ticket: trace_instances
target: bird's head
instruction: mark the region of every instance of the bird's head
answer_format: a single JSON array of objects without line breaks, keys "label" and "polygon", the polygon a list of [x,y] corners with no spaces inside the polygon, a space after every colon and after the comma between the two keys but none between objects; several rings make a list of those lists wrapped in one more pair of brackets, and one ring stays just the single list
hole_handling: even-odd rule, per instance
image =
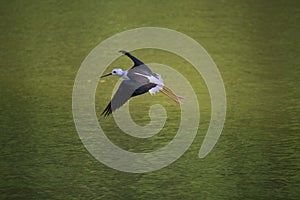
[{"label": "bird's head", "polygon": [[101,78],[112,75],[115,76],[119,76],[119,77],[123,76],[124,72],[122,69],[118,68],[114,69],[113,69],[111,73],[104,75],[99,78]]},{"label": "bird's head", "polygon": [[120,78],[123,74],[124,73],[122,69],[118,68],[114,69],[113,69],[111,73],[112,75],[116,76],[120,76]]}]

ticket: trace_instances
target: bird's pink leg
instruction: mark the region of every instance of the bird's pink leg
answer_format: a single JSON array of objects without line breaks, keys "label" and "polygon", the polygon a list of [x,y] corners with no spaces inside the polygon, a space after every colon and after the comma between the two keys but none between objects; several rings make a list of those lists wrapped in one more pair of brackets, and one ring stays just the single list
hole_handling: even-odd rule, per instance
[{"label": "bird's pink leg", "polygon": [[162,90],[160,90],[161,93],[165,95],[172,100],[178,104],[182,104],[182,102],[181,102],[177,99],[174,98]]},{"label": "bird's pink leg", "polygon": [[164,85],[163,90],[166,90],[164,91],[168,92],[173,95],[180,99],[186,99],[182,96],[180,96],[176,94],[167,87],[165,86]]}]

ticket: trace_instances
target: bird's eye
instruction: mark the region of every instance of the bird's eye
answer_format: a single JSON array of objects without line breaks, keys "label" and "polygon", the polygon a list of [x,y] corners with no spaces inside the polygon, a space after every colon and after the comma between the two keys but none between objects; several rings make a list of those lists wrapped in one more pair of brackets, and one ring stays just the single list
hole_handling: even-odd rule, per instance
[{"label": "bird's eye", "polygon": [[116,73],[116,71],[113,71],[113,73]]}]

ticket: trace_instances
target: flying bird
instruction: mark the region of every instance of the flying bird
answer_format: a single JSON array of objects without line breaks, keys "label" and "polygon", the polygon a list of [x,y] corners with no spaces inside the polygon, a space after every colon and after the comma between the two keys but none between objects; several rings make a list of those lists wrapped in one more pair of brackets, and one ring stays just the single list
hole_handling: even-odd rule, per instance
[{"label": "flying bird", "polygon": [[111,73],[102,76],[99,78],[103,78],[111,75],[120,77],[124,79],[121,83],[118,89],[110,102],[101,114],[102,115],[107,116],[127,102],[131,97],[137,96],[148,92],[152,95],[158,92],[160,92],[165,95],[173,101],[178,104],[183,104],[179,99],[184,99],[184,97],[177,95],[172,91],[164,85],[162,77],[158,74],[152,72],[150,68],[141,61],[128,52],[121,50],[119,52],[127,56],[132,60],[134,64],[131,68],[127,70],[123,70],[119,68],[113,69]]}]

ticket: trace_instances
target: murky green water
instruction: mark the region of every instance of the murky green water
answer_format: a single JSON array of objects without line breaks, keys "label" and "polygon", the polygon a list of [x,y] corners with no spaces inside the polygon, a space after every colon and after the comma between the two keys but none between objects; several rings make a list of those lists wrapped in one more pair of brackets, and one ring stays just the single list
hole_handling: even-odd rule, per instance
[{"label": "murky green water", "polygon": [[[299,37],[300,6],[299,1],[118,1],[62,2],[58,1],[2,1],[0,9],[1,17],[1,99],[1,199],[8,199],[138,199],[299,199],[300,167],[300,124],[299,120],[300,102],[299,78],[300,74],[300,56]],[[228,110],[225,126],[221,137],[213,151],[204,159],[198,159],[198,152],[207,129],[210,117],[209,95],[203,81],[198,82],[199,76],[188,68],[189,64],[180,58],[166,52],[141,50],[134,52],[146,62],[154,62],[166,64],[178,70],[192,82],[194,88],[202,92],[197,94],[201,102],[201,120],[197,136],[190,148],[181,158],[164,169],[144,174],[133,174],[120,172],[107,167],[93,158],[83,146],[75,129],[72,114],[72,91],[76,73],[85,57],[95,46],[108,37],[119,32],[134,28],[147,26],[165,27],[185,33],[202,44],[215,61],[222,75],[227,92]],[[172,139],[179,122],[179,116],[175,115],[178,110],[174,105],[161,95],[153,97],[146,95],[132,100],[130,105],[133,117],[139,125],[146,125],[150,119],[138,110],[160,101],[167,109],[169,116],[165,131],[150,139],[144,141],[128,137],[117,129],[111,118],[99,119],[109,138],[124,149],[147,152],[159,148]],[[109,87],[98,91],[96,107],[99,114],[109,100],[112,88],[109,84],[117,80],[113,78],[104,83]],[[121,58],[110,67],[124,66],[132,64],[125,58]]]}]

